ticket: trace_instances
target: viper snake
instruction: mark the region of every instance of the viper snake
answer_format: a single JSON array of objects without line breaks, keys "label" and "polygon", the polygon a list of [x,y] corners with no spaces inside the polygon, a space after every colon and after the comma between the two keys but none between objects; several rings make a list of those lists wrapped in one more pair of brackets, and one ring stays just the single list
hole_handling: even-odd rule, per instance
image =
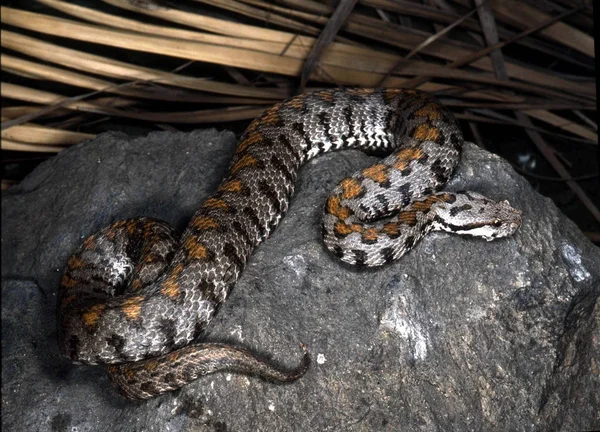
[{"label": "viper snake", "polygon": [[255,248],[274,230],[288,208],[300,166],[319,154],[338,149],[355,148],[389,154],[383,160],[342,180],[326,200],[323,221],[324,245],[332,253],[349,264],[374,267],[400,258],[431,230],[439,230],[491,239],[512,235],[521,224],[521,214],[506,201],[495,202],[474,192],[441,192],[458,163],[464,139],[454,116],[431,96],[419,91],[391,89],[336,89],[304,94],[275,105],[250,124],[239,142],[228,171],[215,193],[200,206],[179,238],[168,224],[145,217],[118,221],[88,238],[69,260],[58,291],[58,327],[60,351],[74,362],[90,364],[109,364],[109,377],[123,395],[133,399],[144,399],[178,388],[203,375],[224,370],[254,375],[276,382],[292,381],[303,375],[311,363],[305,347],[302,361],[295,369],[285,370],[244,349],[225,344],[197,342],[200,335],[226,299]]}]

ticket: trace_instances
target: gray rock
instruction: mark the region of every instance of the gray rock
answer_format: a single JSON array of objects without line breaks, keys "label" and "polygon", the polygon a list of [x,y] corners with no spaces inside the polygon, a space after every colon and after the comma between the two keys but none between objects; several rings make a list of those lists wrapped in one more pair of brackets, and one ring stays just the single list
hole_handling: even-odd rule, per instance
[{"label": "gray rock", "polygon": [[374,270],[359,270],[343,264],[325,251],[320,238],[321,213],[327,193],[347,174],[375,160],[356,151],[320,156],[301,171],[296,192],[287,216],[269,240],[259,247],[230,297],[205,336],[211,341],[236,341],[292,367],[302,356],[297,343],[306,342],[314,362],[303,379],[288,385],[276,385],[238,375],[216,373],[175,392],[143,403],[131,403],[114,392],[102,367],[73,366],[59,355],[56,343],[55,313],[57,284],[69,255],[85,237],[114,220],[142,215],[164,219],[182,229],[198,205],[215,189],[226,169],[236,141],[232,133],[209,130],[190,133],[153,133],[142,139],[111,133],[74,147],[43,164],[2,196],[2,427],[12,431],[164,431],[168,430],[231,431],[527,430],[587,430],[600,428],[599,328],[600,252],[549,200],[540,196],[502,160],[468,143],[462,162],[448,189],[471,189],[497,199],[506,199],[523,211],[523,226],[515,237],[489,242],[433,232],[399,262]]}]

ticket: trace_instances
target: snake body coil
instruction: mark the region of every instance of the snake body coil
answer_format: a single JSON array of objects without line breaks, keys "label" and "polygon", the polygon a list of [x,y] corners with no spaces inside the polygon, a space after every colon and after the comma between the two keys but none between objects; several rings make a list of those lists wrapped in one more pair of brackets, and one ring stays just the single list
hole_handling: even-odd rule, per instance
[{"label": "snake body coil", "polygon": [[302,363],[294,370],[282,370],[237,347],[221,344],[191,344],[202,332],[224,301],[256,246],[269,236],[287,209],[300,165],[319,154],[343,148],[382,150],[391,154],[380,162],[341,181],[327,200],[323,222],[325,247],[348,263],[374,267],[399,258],[432,229],[483,237],[489,240],[513,234],[520,225],[520,213],[505,202],[496,203],[473,192],[452,193],[439,191],[451,176],[460,156],[463,139],[456,120],[447,109],[422,92],[390,89],[350,89],[323,91],[301,95],[278,104],[251,123],[239,143],[227,175],[214,194],[200,206],[179,240],[167,224],[146,217],[119,221],[87,239],[69,261],[59,289],[59,344],[61,351],[75,362],[111,364],[108,371],[112,380],[126,397],[144,399],[177,388],[202,375],[222,369],[251,374],[275,381],[294,381],[306,371],[309,361],[306,349]]}]

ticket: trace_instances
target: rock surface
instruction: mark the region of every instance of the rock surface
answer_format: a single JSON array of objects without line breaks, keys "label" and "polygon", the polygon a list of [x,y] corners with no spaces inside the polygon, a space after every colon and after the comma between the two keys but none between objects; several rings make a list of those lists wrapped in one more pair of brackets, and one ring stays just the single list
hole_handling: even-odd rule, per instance
[{"label": "rock surface", "polygon": [[468,143],[462,162],[448,189],[471,189],[497,199],[507,199],[523,212],[523,226],[514,237],[490,243],[441,233],[431,234],[399,262],[374,270],[358,270],[343,264],[325,251],[320,238],[321,213],[327,194],[343,176],[375,160],[354,150],[319,157],[301,171],[292,207],[275,233],[257,250],[225,306],[211,325],[205,339],[235,341],[291,366],[300,359],[299,341],[307,344],[314,360],[309,372],[296,383],[280,386],[232,374],[216,374],[199,380],[181,390],[143,403],[131,403],[114,392],[102,367],[74,366],[60,356],[56,344],[55,312],[57,284],[69,255],[85,237],[116,219],[144,215],[163,219],[182,229],[196,207],[216,188],[228,165],[235,143],[234,134],[209,130],[190,133],[153,133],[142,139],[111,133],[74,147],[42,165],[2,196],[2,427],[9,431],[179,431],[246,431],[513,430],[588,430],[600,428],[600,327],[600,251],[547,199],[540,196],[502,160]]}]

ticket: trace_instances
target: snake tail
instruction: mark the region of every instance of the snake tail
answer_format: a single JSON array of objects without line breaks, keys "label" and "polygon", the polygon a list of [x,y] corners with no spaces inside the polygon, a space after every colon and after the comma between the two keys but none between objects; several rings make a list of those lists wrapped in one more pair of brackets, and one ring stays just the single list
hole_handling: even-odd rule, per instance
[{"label": "snake tail", "polygon": [[291,383],[304,375],[310,366],[311,360],[305,344],[300,345],[304,355],[299,365],[292,369],[283,369],[271,361],[265,359],[250,351],[236,346],[219,343],[203,343],[196,345],[190,345],[182,349],[160,357],[138,362],[112,365],[108,368],[109,378],[122,395],[129,399],[138,400],[148,399],[158,394],[175,390],[200,377],[217,372],[230,372],[238,374],[255,376],[267,381],[277,383]]}]

